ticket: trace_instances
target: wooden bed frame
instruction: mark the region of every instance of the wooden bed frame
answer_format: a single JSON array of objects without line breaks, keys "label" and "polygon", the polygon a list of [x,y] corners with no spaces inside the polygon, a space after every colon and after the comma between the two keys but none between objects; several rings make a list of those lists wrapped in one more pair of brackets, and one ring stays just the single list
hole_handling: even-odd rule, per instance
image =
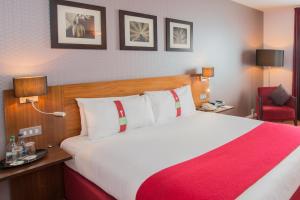
[{"label": "wooden bed frame", "polygon": [[49,145],[54,146],[58,145],[65,139],[74,136],[79,135],[81,128],[79,110],[75,98],[91,98],[102,97],[123,96],[141,94],[145,91],[158,90],[164,90],[173,89],[184,85],[191,84],[194,101],[196,106],[198,106],[209,100],[207,99],[202,102],[200,100],[200,93],[206,93],[208,97],[207,91],[208,85],[208,81],[201,81],[199,76],[181,75],[175,76],[161,77],[127,80],[123,80],[102,82],[75,84],[56,86],[49,87],[47,96],[41,96],[39,99],[38,106],[43,110],[51,112],[56,111],[63,111],[67,114],[65,118],[58,118],[51,116],[43,115],[35,111],[30,104],[20,104],[18,98],[15,98],[13,90],[4,91],[4,109],[5,129],[7,141],[11,135],[17,135],[19,129],[33,126],[42,125],[42,135],[31,138],[29,139],[36,142],[37,148],[44,148]]}]

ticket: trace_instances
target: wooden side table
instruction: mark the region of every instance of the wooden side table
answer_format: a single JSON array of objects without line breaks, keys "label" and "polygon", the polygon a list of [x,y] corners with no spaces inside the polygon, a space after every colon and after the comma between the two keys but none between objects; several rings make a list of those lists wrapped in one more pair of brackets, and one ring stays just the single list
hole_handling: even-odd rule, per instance
[{"label": "wooden side table", "polygon": [[67,153],[59,147],[55,147],[48,149],[48,155],[40,160],[27,165],[22,166],[10,169],[0,170],[0,181],[7,180],[7,178],[10,182],[11,192],[11,199],[14,200],[62,200],[64,197],[63,170],[63,162],[72,159],[72,156]]},{"label": "wooden side table", "polygon": [[200,111],[209,112],[220,113],[225,112],[229,110],[234,109],[234,106],[225,105],[225,106],[218,107],[216,110],[206,110],[201,107],[198,107],[197,110]]}]

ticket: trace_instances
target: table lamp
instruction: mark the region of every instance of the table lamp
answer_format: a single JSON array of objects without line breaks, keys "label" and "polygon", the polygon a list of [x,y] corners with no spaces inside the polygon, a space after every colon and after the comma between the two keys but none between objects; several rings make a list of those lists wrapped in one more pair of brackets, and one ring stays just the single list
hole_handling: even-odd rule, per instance
[{"label": "table lamp", "polygon": [[257,49],[256,52],[256,64],[257,66],[268,67],[268,84],[270,87],[270,79],[271,67],[283,67],[284,65],[284,50],[263,49],[262,49]]},{"label": "table lamp", "polygon": [[59,117],[63,117],[67,114],[64,112],[56,112],[50,113],[41,111],[41,110],[36,107],[35,102],[38,102],[38,96],[46,95],[47,93],[47,77],[45,76],[36,76],[34,77],[21,77],[15,78],[13,79],[14,91],[15,97],[20,98],[20,102],[21,104],[26,103],[31,103],[32,106],[37,112],[48,115],[53,115]]},{"label": "table lamp", "polygon": [[[202,80],[205,81],[209,80],[211,77],[214,77],[214,67],[202,67],[202,72],[201,76],[203,77]],[[210,88],[208,85],[207,92],[210,93]]]},{"label": "table lamp", "polygon": [[202,77],[206,78],[210,79],[208,78],[214,77],[214,67],[202,67]]}]

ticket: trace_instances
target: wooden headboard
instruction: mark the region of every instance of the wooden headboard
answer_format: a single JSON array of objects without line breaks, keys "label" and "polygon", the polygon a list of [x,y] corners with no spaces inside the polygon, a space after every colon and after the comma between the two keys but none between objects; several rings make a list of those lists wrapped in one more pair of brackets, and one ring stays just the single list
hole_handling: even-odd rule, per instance
[{"label": "wooden headboard", "polygon": [[199,98],[200,94],[207,91],[209,82],[201,82],[199,78],[188,75],[179,75],[177,76],[161,77],[127,80],[77,84],[55,86],[49,87],[47,96],[43,96],[39,97],[38,106],[43,110],[51,112],[56,111],[63,111],[67,113],[66,118],[59,118],[51,116],[43,115],[33,110],[30,104],[20,104],[19,99],[14,97],[13,89],[4,91],[4,113],[6,137],[7,138],[12,135],[17,135],[19,129],[33,126],[42,125],[43,133],[42,135],[31,138],[31,140],[35,141],[38,148],[43,148],[49,145],[58,145],[66,138],[78,135],[81,131],[79,110],[75,98],[81,97],[82,98],[108,97],[117,96],[124,96],[137,94],[141,94],[145,91],[154,90],[162,90],[173,89],[184,85],[191,84],[192,88],[193,96],[196,105],[198,106],[202,103]]}]

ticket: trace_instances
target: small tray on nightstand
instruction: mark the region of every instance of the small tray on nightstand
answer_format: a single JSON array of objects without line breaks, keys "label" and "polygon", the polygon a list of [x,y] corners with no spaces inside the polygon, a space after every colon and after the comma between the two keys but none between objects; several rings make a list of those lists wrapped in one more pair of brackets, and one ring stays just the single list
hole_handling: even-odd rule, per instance
[{"label": "small tray on nightstand", "polygon": [[33,155],[34,157],[30,159],[30,156],[26,156],[22,159],[18,160],[23,163],[18,164],[17,162],[15,165],[7,164],[5,161],[5,159],[0,161],[0,169],[5,169],[17,167],[25,165],[41,159],[47,155],[48,151],[47,149],[38,149],[34,155]]},{"label": "small tray on nightstand", "polygon": [[208,112],[221,113],[229,110],[234,109],[234,106],[225,105],[223,106],[217,107],[217,109],[213,110],[206,110],[201,107],[198,107],[197,110],[200,111]]}]

